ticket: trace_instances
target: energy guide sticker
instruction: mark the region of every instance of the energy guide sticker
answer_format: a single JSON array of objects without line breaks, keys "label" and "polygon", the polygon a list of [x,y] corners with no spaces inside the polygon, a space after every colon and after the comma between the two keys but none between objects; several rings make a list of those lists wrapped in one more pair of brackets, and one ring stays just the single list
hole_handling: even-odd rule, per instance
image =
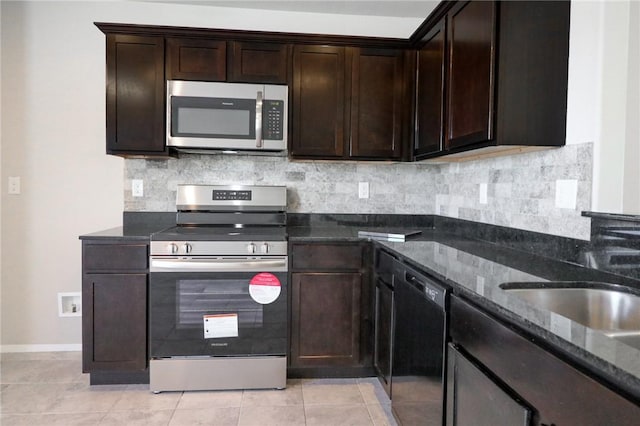
[{"label": "energy guide sticker", "polygon": [[204,331],[204,338],[215,338],[238,337],[238,314],[216,314],[214,315],[203,315]]},{"label": "energy guide sticker", "polygon": [[270,304],[277,300],[281,292],[281,282],[276,276],[270,273],[263,272],[256,275],[249,281],[249,293],[253,300],[261,304]]}]

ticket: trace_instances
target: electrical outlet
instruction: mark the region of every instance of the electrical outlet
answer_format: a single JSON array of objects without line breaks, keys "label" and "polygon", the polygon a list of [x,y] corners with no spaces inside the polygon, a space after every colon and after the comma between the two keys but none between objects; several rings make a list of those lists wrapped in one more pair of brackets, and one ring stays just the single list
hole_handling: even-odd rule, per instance
[{"label": "electrical outlet", "polygon": [[134,179],[131,182],[132,197],[143,197],[143,180],[139,179]]},{"label": "electrical outlet", "polygon": [[15,195],[17,195],[21,193],[21,181],[20,177],[16,176],[9,176],[8,179],[8,194]]},{"label": "electrical outlet", "polygon": [[487,183],[480,183],[479,190],[479,203],[482,204],[487,204],[488,202],[488,188]]},{"label": "electrical outlet", "polygon": [[358,191],[358,195],[360,199],[368,199],[369,197],[369,183],[367,182],[359,182]]}]

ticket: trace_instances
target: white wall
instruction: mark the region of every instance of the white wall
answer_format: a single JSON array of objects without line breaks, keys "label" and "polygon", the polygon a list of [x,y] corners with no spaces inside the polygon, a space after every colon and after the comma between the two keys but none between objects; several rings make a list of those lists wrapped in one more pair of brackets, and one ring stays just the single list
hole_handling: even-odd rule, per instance
[{"label": "white wall", "polygon": [[623,209],[624,213],[640,214],[640,2],[635,1],[630,4],[629,22],[629,52],[627,98],[626,121],[625,169],[624,180]]},{"label": "white wall", "polygon": [[635,0],[617,1],[572,1],[569,94],[567,134],[567,143],[594,142],[594,162],[592,200],[592,210],[615,213],[640,213],[640,174],[638,164],[640,156],[640,142],[638,127],[640,119],[638,73],[638,62],[640,58],[638,27],[640,23],[640,8]]},{"label": "white wall", "polygon": [[[279,31],[408,37],[421,20],[409,18],[353,17],[332,15],[241,10],[195,6],[132,2],[12,2],[3,0],[0,4],[1,16],[2,91],[1,170],[2,207],[1,342],[3,351],[21,350],[74,349],[81,341],[81,318],[58,318],[57,293],[81,290],[81,255],[79,235],[119,225],[123,208],[123,159],[105,155],[105,102],[104,98],[105,38],[92,22],[113,22]],[[7,195],[7,176],[21,176],[22,195]]]}]

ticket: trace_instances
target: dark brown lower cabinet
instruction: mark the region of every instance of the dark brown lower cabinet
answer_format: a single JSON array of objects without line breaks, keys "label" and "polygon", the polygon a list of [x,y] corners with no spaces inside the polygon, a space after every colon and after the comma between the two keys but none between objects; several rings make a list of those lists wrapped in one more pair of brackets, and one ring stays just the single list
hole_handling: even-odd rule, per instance
[{"label": "dark brown lower cabinet", "polygon": [[466,357],[454,346],[449,344],[447,353],[448,359],[448,381],[450,385],[448,391],[447,416],[447,426],[477,425],[508,426],[530,426],[532,411],[511,395],[470,360]]},{"label": "dark brown lower cabinet", "polygon": [[83,282],[83,298],[88,326],[85,334],[84,369],[88,372],[99,370],[145,370],[147,362],[146,339],[147,334],[146,307],[147,274],[87,274]]},{"label": "dark brown lower cabinet", "polygon": [[291,275],[290,338],[289,375],[293,377],[354,377],[372,374],[372,317],[373,292],[369,287],[368,258],[369,246],[362,243],[315,243],[297,242],[292,244],[291,255],[292,271]]},{"label": "dark brown lower cabinet", "polygon": [[[544,347],[535,337],[529,336],[512,326],[459,297],[452,297],[450,314],[451,324],[451,338],[456,348],[449,348],[449,367],[447,388],[448,408],[448,425],[523,424],[541,426],[561,425],[598,426],[607,425],[626,426],[637,425],[640,418],[640,406]],[[506,423],[495,420],[504,417],[506,412],[516,413],[517,423]],[[523,423],[519,414],[526,411],[525,407],[531,407],[532,417],[530,423]],[[514,401],[509,402],[507,397],[501,393],[511,396]],[[480,421],[479,417],[492,420]]]},{"label": "dark brown lower cabinet", "polygon": [[294,273],[292,285],[292,318],[291,364],[297,366],[323,366],[330,365],[341,366],[358,364],[360,359],[360,312],[362,277],[359,273]]},{"label": "dark brown lower cabinet", "polygon": [[394,312],[394,292],[392,287],[381,279],[379,277],[376,282],[375,311],[374,353],[373,360],[374,367],[378,376],[381,380],[383,387],[389,396],[391,396],[392,348],[393,342]]},{"label": "dark brown lower cabinet", "polygon": [[82,292],[83,314],[82,322],[83,372],[90,373],[90,384],[148,383],[147,326],[148,243],[136,241],[124,242],[113,240],[92,240],[84,239],[82,245]]}]

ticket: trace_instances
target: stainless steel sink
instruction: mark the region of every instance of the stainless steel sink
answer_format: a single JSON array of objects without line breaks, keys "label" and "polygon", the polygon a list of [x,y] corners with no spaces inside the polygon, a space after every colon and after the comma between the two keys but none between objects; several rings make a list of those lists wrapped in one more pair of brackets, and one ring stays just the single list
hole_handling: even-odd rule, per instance
[{"label": "stainless steel sink", "polygon": [[632,289],[617,285],[604,283],[570,282],[545,282],[541,283],[504,283],[501,288],[539,307],[559,314],[592,329],[600,330],[609,336],[636,348],[640,349],[640,293],[634,293]]}]

